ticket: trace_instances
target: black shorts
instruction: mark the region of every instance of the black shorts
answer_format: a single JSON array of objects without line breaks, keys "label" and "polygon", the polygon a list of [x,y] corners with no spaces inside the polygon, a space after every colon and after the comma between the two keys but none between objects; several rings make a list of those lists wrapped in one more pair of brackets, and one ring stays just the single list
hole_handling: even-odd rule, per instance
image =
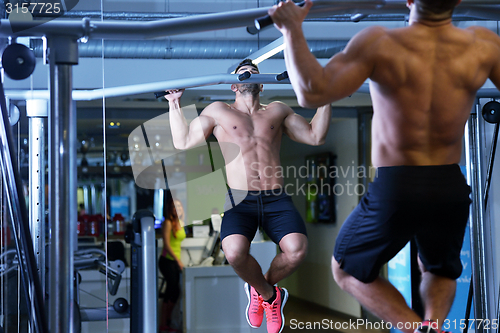
[{"label": "black shorts", "polygon": [[426,269],[434,274],[455,279],[460,276],[462,269],[460,254],[469,215],[470,197],[470,189],[458,165],[445,165],[443,166],[403,166],[378,168],[376,178],[358,205],[343,224],[335,244],[334,257],[344,271],[365,283],[373,282],[379,275],[380,268],[392,258],[412,239],[416,240],[419,256]]},{"label": "black shorts", "polygon": [[226,195],[226,200],[221,228],[221,240],[230,235],[235,234],[245,235],[251,243],[260,225],[262,226],[265,232],[271,239],[274,243],[278,244],[284,236],[293,233],[301,233],[307,236],[305,225],[303,220],[293,204],[290,196],[284,193],[284,189],[260,191],[246,191],[230,189]]}]

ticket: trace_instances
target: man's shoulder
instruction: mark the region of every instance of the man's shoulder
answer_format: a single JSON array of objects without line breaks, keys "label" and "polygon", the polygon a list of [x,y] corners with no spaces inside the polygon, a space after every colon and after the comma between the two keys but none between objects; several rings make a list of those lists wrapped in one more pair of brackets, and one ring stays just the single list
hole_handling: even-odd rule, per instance
[{"label": "man's shoulder", "polygon": [[207,115],[216,114],[222,111],[230,109],[230,107],[227,103],[219,101],[217,101],[208,105],[202,112],[202,114]]},{"label": "man's shoulder", "polygon": [[[499,35],[495,32],[485,27],[479,26],[471,26],[463,29],[465,33],[469,33],[476,46],[475,49],[480,49],[486,54],[492,55],[493,57],[497,57],[500,50],[500,39]],[[492,53],[487,52],[488,50]]]},{"label": "man's shoulder", "polygon": [[270,103],[266,106],[268,107],[272,106],[273,107],[284,107],[289,108],[288,105],[283,102],[279,101],[274,101]]},{"label": "man's shoulder", "polygon": [[375,50],[375,46],[384,45],[379,42],[389,40],[391,39],[386,37],[390,36],[390,34],[394,33],[393,29],[389,29],[385,27],[374,25],[376,26],[370,26],[365,28],[359,32],[350,40],[349,45],[350,49],[364,51],[369,50],[370,52]]},{"label": "man's shoulder", "polygon": [[280,101],[274,101],[265,106],[267,110],[272,109],[273,109],[288,113],[293,113],[293,110],[286,104]]},{"label": "man's shoulder", "polygon": [[382,37],[387,36],[393,32],[401,28],[394,29],[390,29],[386,27],[375,25],[374,26],[370,26],[365,28],[358,33],[357,36],[358,38],[371,39],[377,39]]},{"label": "man's shoulder", "polygon": [[479,26],[471,26],[461,30],[465,31],[463,32],[471,33],[476,37],[478,38],[490,40],[500,40],[500,38],[496,33],[489,29],[485,27]]}]

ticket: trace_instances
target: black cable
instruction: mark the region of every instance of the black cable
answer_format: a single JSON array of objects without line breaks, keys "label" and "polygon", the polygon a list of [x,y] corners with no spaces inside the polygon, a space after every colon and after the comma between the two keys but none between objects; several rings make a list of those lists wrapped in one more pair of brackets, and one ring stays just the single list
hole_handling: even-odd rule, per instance
[{"label": "black cable", "polygon": [[497,123],[495,126],[493,138],[492,147],[490,153],[490,157],[489,159],[490,161],[488,165],[487,174],[487,178],[485,188],[485,193],[484,197],[485,207],[486,208],[488,204],[489,192],[490,187],[491,183],[491,179],[493,171],[493,167],[495,158],[498,138],[499,132],[500,123]]},{"label": "black cable", "polygon": [[[490,184],[491,186],[491,180],[496,152],[498,137],[499,133],[500,123],[496,123],[493,138],[492,148],[491,148],[488,167],[487,172],[487,178],[485,188],[484,200],[484,204],[485,210],[488,203]],[[470,314],[472,305],[473,291],[473,279],[471,275],[471,279],[470,283],[468,296],[465,317],[464,315],[465,322],[465,326],[462,332],[464,333],[468,332]]]}]

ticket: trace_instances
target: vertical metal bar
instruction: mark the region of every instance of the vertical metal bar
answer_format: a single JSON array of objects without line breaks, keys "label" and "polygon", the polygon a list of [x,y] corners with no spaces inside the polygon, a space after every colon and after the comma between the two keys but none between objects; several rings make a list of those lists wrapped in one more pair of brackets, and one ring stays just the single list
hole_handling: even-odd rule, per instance
[{"label": "vertical metal bar", "polygon": [[45,273],[43,275],[45,263],[45,197],[45,149],[46,119],[48,116],[48,100],[27,100],[27,115],[29,119],[29,192],[30,200],[29,204],[30,210],[30,228],[34,245],[35,257],[37,258],[38,268],[43,290],[45,290]]},{"label": "vertical metal bar", "polygon": [[50,63],[50,74],[51,103],[49,123],[50,132],[49,139],[49,218],[51,230],[50,277],[50,333],[64,333],[73,332],[74,290],[74,264],[73,251],[75,244],[77,214],[77,205],[76,194],[77,190],[76,175],[76,109],[72,99],[72,66],[75,62],[74,57],[75,53],[78,60],[76,39],[62,38],[51,38],[50,43],[51,58]]},{"label": "vertical metal bar", "polygon": [[87,214],[96,214],[97,212],[97,197],[95,184],[91,183],[93,184],[90,184],[90,188],[91,204],[91,210],[87,212],[89,213]]},{"label": "vertical metal bar", "polygon": [[141,326],[142,328],[141,333],[155,332],[157,325],[157,303],[158,296],[156,258],[156,245],[154,223],[154,216],[141,218],[141,234],[142,242],[141,255],[143,259],[143,267],[141,267],[142,273],[141,271],[143,285],[141,286],[144,288],[141,301],[143,305],[142,321]]},{"label": "vertical metal bar", "polygon": [[[482,168],[482,153],[480,147],[480,126],[478,116],[480,113],[480,106],[477,102],[476,109],[472,112],[466,127],[465,137],[466,145],[467,177],[472,190],[472,206],[470,212],[470,222],[471,253],[473,276],[475,317],[478,319],[486,319],[490,318],[489,313],[488,298],[486,282],[486,269],[485,250],[484,227],[484,214]],[[476,327],[476,332],[483,333],[483,327]]]},{"label": "vertical metal bar", "polygon": [[26,103],[27,115],[29,119],[29,201],[30,227],[35,256],[43,295],[45,295],[45,164],[45,145],[46,119],[48,115],[48,100],[28,100]]},{"label": "vertical metal bar", "polygon": [[6,197],[10,212],[13,230],[19,262],[19,266],[22,276],[22,282],[27,300],[27,304],[33,304],[32,309],[31,317],[34,318],[33,322],[35,331],[40,332],[48,332],[45,314],[45,309],[41,289],[40,280],[36,272],[37,268],[34,256],[33,245],[30,235],[29,226],[29,219],[16,160],[12,149],[14,142],[7,114],[7,107],[2,83],[0,82],[0,105],[1,109],[0,124],[0,163],[1,173],[6,189]]},{"label": "vertical metal bar", "polygon": [[[137,201],[136,194],[135,183],[134,181],[130,181],[128,185],[129,189],[130,201],[130,210],[131,214],[137,211]],[[158,216],[160,216],[159,214]]]},{"label": "vertical metal bar", "polygon": [[134,232],[134,237],[131,242],[131,281],[132,285],[131,298],[130,321],[130,333],[148,333],[156,330],[157,324],[157,300],[158,295],[157,280],[156,257],[157,259],[154,225],[155,221],[154,214],[147,210],[139,210],[134,215],[132,219],[132,225]]},{"label": "vertical metal bar", "polygon": [[84,206],[86,214],[89,214],[90,212],[91,202],[90,204],[89,197],[89,185],[83,185],[82,188],[83,190]]}]

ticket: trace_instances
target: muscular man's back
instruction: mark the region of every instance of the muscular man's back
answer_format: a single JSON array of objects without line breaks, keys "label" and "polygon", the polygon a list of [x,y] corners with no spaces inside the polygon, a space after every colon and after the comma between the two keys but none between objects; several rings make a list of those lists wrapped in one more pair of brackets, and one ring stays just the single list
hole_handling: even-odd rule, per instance
[{"label": "muscular man's back", "polygon": [[499,46],[491,36],[492,32],[482,28],[459,29],[449,24],[438,26],[429,26],[416,23],[411,26],[399,29],[389,30],[374,28],[372,33],[378,36],[373,48],[374,62],[374,70],[371,76],[371,94],[374,108],[372,153],[375,166],[406,165],[434,165],[458,163],[460,159],[463,131],[474,100],[476,91],[482,86],[498,62]]}]

